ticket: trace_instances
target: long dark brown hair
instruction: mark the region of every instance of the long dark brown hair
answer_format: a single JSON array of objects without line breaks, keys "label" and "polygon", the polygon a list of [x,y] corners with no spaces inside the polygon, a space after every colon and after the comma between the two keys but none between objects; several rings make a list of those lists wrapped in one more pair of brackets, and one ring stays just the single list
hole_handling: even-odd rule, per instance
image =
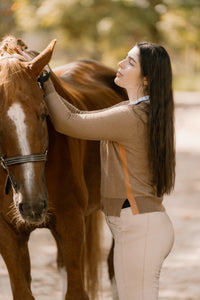
[{"label": "long dark brown hair", "polygon": [[157,195],[161,196],[164,194],[168,194],[173,190],[175,181],[175,152],[174,129],[174,104],[172,84],[172,70],[169,56],[166,50],[162,46],[152,43],[146,42],[137,43],[138,49],[139,47],[140,55],[141,75],[147,77],[147,92],[150,97],[150,104],[148,113],[149,129],[149,154],[150,164],[152,169],[154,182],[157,188]]}]

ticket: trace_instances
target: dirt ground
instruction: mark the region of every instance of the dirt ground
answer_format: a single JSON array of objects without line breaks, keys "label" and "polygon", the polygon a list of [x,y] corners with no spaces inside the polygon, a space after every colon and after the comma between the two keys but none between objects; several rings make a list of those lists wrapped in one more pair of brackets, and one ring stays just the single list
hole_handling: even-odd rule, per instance
[{"label": "dirt ground", "polygon": [[[175,228],[175,243],[171,253],[165,262],[161,273],[160,284],[160,300],[200,300],[200,93],[178,92],[175,93],[176,107],[176,134],[177,156],[177,173],[175,189],[174,193],[170,196],[166,197],[164,203]],[[59,275],[56,268],[56,252],[55,243],[48,230],[38,229],[31,236],[29,245],[32,267],[32,289],[36,300],[54,300],[61,299],[61,284]],[[0,300],[12,300],[8,274],[4,263],[0,255]],[[103,270],[103,292],[101,293],[100,300],[112,300],[110,285],[107,276],[106,266],[104,263]],[[104,254],[107,255],[111,240],[110,232],[105,224],[104,229],[105,234],[104,245]]]}]

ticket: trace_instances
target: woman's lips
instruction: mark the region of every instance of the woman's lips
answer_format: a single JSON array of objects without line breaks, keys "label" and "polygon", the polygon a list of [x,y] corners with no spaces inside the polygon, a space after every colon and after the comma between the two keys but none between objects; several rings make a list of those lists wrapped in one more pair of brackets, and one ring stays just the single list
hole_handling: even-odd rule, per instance
[{"label": "woman's lips", "polygon": [[120,71],[117,71],[116,76],[119,77],[123,76],[121,72],[120,74]]}]

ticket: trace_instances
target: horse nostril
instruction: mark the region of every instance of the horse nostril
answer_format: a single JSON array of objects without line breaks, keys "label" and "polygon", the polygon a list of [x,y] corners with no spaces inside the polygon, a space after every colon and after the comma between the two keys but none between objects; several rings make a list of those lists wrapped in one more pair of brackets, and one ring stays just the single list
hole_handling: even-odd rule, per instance
[{"label": "horse nostril", "polygon": [[37,210],[38,208],[38,212],[42,213],[45,209],[46,211],[47,205],[47,201],[43,200],[39,203]]},{"label": "horse nostril", "polygon": [[40,217],[45,214],[47,209],[48,203],[46,200],[47,199],[41,199],[40,201],[33,204],[28,203],[24,202],[20,202],[18,206],[18,209],[23,218],[25,217],[25,218],[29,217],[32,218],[36,218]]},{"label": "horse nostril", "polygon": [[47,207],[47,203],[48,202],[44,201],[44,209],[48,208]]}]

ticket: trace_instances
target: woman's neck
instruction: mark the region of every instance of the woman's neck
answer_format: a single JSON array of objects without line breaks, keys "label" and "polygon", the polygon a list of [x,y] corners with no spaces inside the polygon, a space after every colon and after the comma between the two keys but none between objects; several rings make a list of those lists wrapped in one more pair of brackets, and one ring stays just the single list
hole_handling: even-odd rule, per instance
[{"label": "woman's neck", "polygon": [[131,102],[136,101],[136,100],[145,96],[147,96],[147,94],[146,94],[142,93],[144,94],[131,95],[131,97],[128,93],[128,100]]},{"label": "woman's neck", "polygon": [[148,94],[141,90],[129,89],[131,90],[127,90],[128,97],[130,102],[134,101],[142,97],[147,95]]}]

